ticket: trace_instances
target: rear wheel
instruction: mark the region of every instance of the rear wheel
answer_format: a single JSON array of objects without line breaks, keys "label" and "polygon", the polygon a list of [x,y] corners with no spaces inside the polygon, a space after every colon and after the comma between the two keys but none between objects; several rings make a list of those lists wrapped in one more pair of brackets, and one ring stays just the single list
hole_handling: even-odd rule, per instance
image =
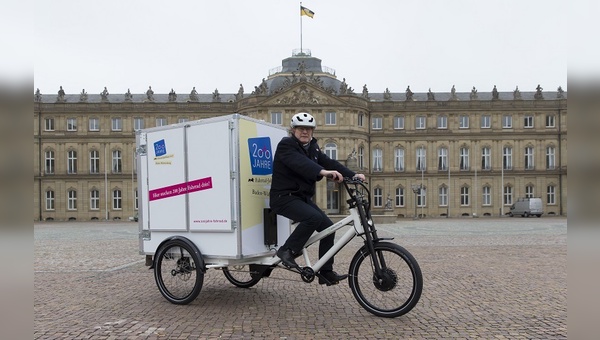
[{"label": "rear wheel", "polygon": [[365,246],[360,249],[355,255],[351,262],[349,272],[349,284],[354,296],[362,307],[374,315],[385,317],[397,317],[407,313],[416,305],[420,298],[422,292],[423,282],[421,270],[416,260],[407,250],[400,246],[389,242],[380,242],[374,245],[376,254],[383,269],[380,276],[376,275],[371,256]]},{"label": "rear wheel", "polygon": [[159,249],[155,256],[154,274],[156,283],[162,295],[171,303],[184,305],[189,303],[197,297],[201,290],[203,284],[204,274],[201,266],[200,253],[196,250],[194,245],[181,239],[174,239],[168,241],[163,245]]},{"label": "rear wheel", "polygon": [[234,285],[241,288],[249,288],[255,285],[260,281],[261,277],[253,278],[249,269],[249,266],[245,265],[233,265],[235,266],[227,267],[223,268],[223,272],[228,281]]}]

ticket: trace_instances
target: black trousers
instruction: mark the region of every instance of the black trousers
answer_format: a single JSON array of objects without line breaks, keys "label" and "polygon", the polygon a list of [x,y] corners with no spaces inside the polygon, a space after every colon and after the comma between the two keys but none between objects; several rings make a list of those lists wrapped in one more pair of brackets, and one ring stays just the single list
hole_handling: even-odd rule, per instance
[{"label": "black trousers", "polygon": [[[311,200],[295,196],[283,196],[277,198],[271,197],[271,209],[276,213],[299,223],[285,242],[281,247],[284,249],[290,248],[295,254],[300,252],[314,231],[321,231],[334,224],[325,213]],[[320,240],[319,247],[319,259],[333,246],[335,240],[335,234],[332,234]],[[329,271],[333,269],[333,258],[325,263],[320,271]]]}]

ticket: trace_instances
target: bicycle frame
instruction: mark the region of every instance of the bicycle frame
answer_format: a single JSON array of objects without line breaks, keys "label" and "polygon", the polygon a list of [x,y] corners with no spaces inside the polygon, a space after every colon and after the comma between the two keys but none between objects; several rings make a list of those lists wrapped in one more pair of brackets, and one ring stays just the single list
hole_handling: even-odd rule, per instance
[{"label": "bicycle frame", "polygon": [[[345,178],[343,184],[351,198],[347,200],[350,206],[350,214],[346,217],[326,229],[311,236],[302,250],[303,258],[307,266],[311,268],[314,272],[318,272],[326,262],[332,258],[355,237],[361,235],[365,235],[365,245],[369,253],[374,255],[375,251],[373,246],[374,242],[380,240],[377,234],[376,229],[370,218],[369,210],[370,206],[369,202],[364,200],[364,197],[371,197],[368,188],[360,181]],[[353,226],[341,236],[341,237],[313,266],[308,255],[308,248],[315,243],[328,236],[345,226],[353,224]],[[382,272],[381,267],[385,267],[384,258],[377,256],[373,256],[373,265],[377,276],[381,275]],[[367,191],[367,195],[359,194],[357,188],[359,185]],[[355,186],[355,188],[350,188],[348,183]]]},{"label": "bicycle frame", "polygon": [[[312,268],[317,273],[325,263],[333,257],[347,244],[355,237],[365,232],[360,219],[360,217],[356,208],[352,208],[350,211],[350,215],[341,220],[324,230],[311,236],[302,250],[303,258],[307,266]],[[345,232],[339,240],[335,242],[332,248],[325,254],[313,265],[311,263],[308,254],[308,248],[313,244],[330,235],[340,229],[348,225],[354,221],[354,227]]]}]

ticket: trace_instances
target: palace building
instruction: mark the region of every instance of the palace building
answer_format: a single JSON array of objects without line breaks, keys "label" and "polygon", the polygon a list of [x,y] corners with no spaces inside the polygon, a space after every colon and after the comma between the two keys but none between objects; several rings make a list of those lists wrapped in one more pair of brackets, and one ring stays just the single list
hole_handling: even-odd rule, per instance
[{"label": "palace building", "polygon": [[[371,93],[365,85],[356,91],[306,49],[284,60],[250,91],[245,92],[241,84],[238,93],[197,93],[194,88],[181,93],[155,94],[150,87],[143,93],[112,94],[105,88],[101,94],[67,93],[61,87],[58,94],[43,94],[37,89],[34,100],[34,220],[130,220],[137,216],[138,203],[135,144],[135,130],[236,113],[287,127],[292,115],[303,110],[318,118],[315,136],[324,152],[366,176],[371,190],[372,213],[393,218],[487,216],[507,215],[512,204],[522,197],[542,197],[544,215],[567,215],[567,93],[560,89],[544,92],[541,86],[529,91],[498,92],[496,88],[458,93],[452,85],[445,93],[413,93],[408,86],[404,92]],[[333,183],[324,180],[319,182],[315,199],[319,206],[330,215],[339,215],[347,212],[345,193]],[[209,146],[197,145],[198,150]]]}]

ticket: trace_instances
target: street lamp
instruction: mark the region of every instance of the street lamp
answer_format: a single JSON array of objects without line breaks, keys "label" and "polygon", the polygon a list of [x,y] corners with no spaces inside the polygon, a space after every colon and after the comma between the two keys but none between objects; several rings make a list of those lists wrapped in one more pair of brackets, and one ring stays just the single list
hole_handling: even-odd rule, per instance
[{"label": "street lamp", "polygon": [[421,190],[423,186],[422,183],[420,184],[412,184],[411,187],[415,195],[415,209],[414,218],[415,220],[419,218],[417,214],[418,199],[418,195],[419,195]]}]

